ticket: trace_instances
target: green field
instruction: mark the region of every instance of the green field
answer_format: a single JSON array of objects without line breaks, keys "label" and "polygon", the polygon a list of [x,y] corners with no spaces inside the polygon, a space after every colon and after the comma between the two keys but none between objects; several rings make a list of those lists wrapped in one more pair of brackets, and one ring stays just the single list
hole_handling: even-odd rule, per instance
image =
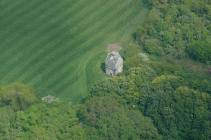
[{"label": "green field", "polygon": [[141,0],[43,0],[0,0],[0,84],[2,85],[19,81],[32,86],[41,95],[47,95],[49,94],[68,99],[76,100],[86,96],[89,86],[96,81],[106,77],[101,69],[101,65],[105,56],[105,45],[112,43],[126,42],[123,40],[132,33],[136,28],[137,23],[141,20],[145,10],[142,5]]}]

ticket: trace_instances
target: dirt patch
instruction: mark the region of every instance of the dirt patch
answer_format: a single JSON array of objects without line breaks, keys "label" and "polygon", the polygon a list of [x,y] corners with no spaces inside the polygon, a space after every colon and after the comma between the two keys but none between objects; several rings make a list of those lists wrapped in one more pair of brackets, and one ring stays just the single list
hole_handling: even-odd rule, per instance
[{"label": "dirt patch", "polygon": [[186,59],[185,60],[177,61],[178,64],[185,66],[192,70],[196,72],[207,74],[211,74],[211,65],[201,63],[192,61],[193,60]]},{"label": "dirt patch", "polygon": [[211,67],[209,67],[207,71],[210,75],[211,73]]},{"label": "dirt patch", "polygon": [[123,48],[118,44],[109,44],[106,49],[107,51],[108,52],[117,51],[117,52],[121,50]]}]

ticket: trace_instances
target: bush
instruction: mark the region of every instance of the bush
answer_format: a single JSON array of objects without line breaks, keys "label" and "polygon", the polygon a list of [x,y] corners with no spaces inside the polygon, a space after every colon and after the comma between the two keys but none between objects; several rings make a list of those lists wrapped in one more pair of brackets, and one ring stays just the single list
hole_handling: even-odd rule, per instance
[{"label": "bush", "polygon": [[130,110],[126,108],[115,99],[111,97],[93,97],[85,102],[85,103],[82,107],[79,114],[81,118],[81,120],[85,125],[86,131],[88,135],[87,134],[87,139],[94,140],[149,140],[158,140],[162,137],[158,134],[158,130],[154,127],[153,123],[149,118],[145,117],[142,113],[137,110]]},{"label": "bush", "polygon": [[149,39],[145,41],[144,49],[147,53],[155,55],[160,56],[164,54],[163,50],[160,46],[160,44],[159,40],[153,39]]},{"label": "bush", "polygon": [[211,43],[207,41],[198,41],[196,42],[191,45],[190,46],[187,50],[188,55],[193,59],[194,59],[201,62],[206,62],[211,61]]},{"label": "bush", "polygon": [[8,86],[0,87],[0,105],[3,106],[8,106],[12,108],[12,109],[16,111],[20,110],[24,110],[25,109],[34,103],[37,99],[32,89],[24,85],[19,83],[16,83]]}]

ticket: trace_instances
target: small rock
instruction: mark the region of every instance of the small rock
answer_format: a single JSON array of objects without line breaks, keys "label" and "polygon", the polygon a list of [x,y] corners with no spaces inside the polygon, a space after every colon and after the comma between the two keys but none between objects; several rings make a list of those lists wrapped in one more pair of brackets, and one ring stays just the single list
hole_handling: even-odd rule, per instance
[{"label": "small rock", "polygon": [[42,101],[50,104],[51,103],[60,101],[58,100],[60,99],[53,96],[49,95],[48,96],[42,97],[41,101],[42,99]]}]

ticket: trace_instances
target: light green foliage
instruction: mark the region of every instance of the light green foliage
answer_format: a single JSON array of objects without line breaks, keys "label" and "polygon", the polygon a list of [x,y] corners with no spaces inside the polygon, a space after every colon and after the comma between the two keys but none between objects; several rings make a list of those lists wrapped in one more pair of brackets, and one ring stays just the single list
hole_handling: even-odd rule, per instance
[{"label": "light green foliage", "polygon": [[177,76],[171,75],[162,75],[160,76],[155,78],[152,82],[154,84],[158,84],[162,82],[168,81],[171,80],[169,81],[176,80],[179,78]]},{"label": "light green foliage", "polygon": [[159,76],[156,76],[158,77],[154,78],[152,82],[153,86],[159,86],[167,84],[169,84],[173,87],[175,88],[176,87],[179,85],[185,84],[184,83],[184,79],[181,77],[173,75],[163,75]]},{"label": "light green foliage", "polygon": [[128,76],[124,77],[119,77],[108,79],[105,80],[100,82],[93,86],[91,90],[90,91],[92,96],[105,96],[110,95],[112,96],[117,94],[118,95],[122,98],[124,98],[127,100],[128,104],[129,102],[133,104],[137,102],[138,101],[139,93],[139,86],[141,86],[150,83],[153,78],[156,74],[154,70],[147,66],[141,65],[139,67],[135,67],[128,70],[126,74]]},{"label": "light green foliage", "polygon": [[61,103],[59,104],[52,105],[42,104],[38,104],[31,107],[24,112],[18,112],[17,117],[16,124],[17,122],[18,129],[22,130],[20,134],[19,135],[19,139],[28,140],[28,139],[33,140],[39,139],[48,140],[58,140],[62,139],[67,140],[65,139],[72,140],[84,140],[85,138],[84,132],[82,127],[79,123],[78,119],[77,119],[75,110],[73,110],[70,104],[65,103],[65,104]]},{"label": "light green foliage", "polygon": [[12,108],[12,109],[16,111],[19,110],[23,110],[25,109],[32,104],[37,100],[36,96],[34,94],[32,89],[24,85],[19,83],[14,83],[16,84],[7,85],[9,86],[4,86],[0,87],[0,105],[3,106],[8,106]]},{"label": "light green foliage", "polygon": [[72,104],[66,102],[62,102],[51,104],[40,103],[34,93],[32,89],[27,86],[23,84],[15,83],[17,84],[13,84],[6,86],[2,86],[0,89],[0,133],[0,140],[38,140],[36,139],[43,140],[84,140],[86,137],[83,129],[80,123],[76,114],[76,110],[72,108]]},{"label": "light green foliage", "polygon": [[133,42],[133,44],[125,46],[124,47],[122,53],[122,55],[124,59],[124,71],[126,71],[132,67],[134,67],[140,64],[142,60],[143,62],[144,60],[140,55],[140,51],[141,51],[139,46],[134,44]]},{"label": "light green foliage", "polygon": [[160,42],[158,40],[154,39],[147,39],[145,40],[144,49],[147,53],[159,56],[163,55],[164,53],[161,47],[160,46]]},{"label": "light green foliage", "polygon": [[15,112],[11,109],[7,107],[1,107],[0,110],[0,140],[15,140],[16,137],[18,133],[18,131],[19,130],[15,129]]},{"label": "light green foliage", "polygon": [[37,101],[37,97],[34,94],[33,90],[29,87],[23,84],[19,83],[15,83],[10,85],[0,87],[0,132],[0,139],[3,140],[16,140],[18,135],[20,134],[21,130],[17,128],[16,120],[17,118],[16,113],[20,111],[24,111],[25,110]]}]

